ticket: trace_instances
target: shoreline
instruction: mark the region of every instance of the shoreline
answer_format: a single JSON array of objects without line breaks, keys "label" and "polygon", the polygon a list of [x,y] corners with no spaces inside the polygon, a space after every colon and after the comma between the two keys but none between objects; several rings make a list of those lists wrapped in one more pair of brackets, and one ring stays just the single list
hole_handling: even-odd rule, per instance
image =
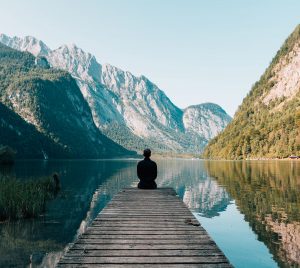
[{"label": "shoreline", "polygon": [[[174,153],[170,154],[166,153],[154,153],[150,158],[161,159],[180,159],[193,160],[216,161],[300,161],[300,158],[275,158],[259,157],[255,158],[235,159],[229,159],[207,158],[203,158],[198,155],[192,154],[178,154]],[[19,158],[15,159],[14,163],[26,161],[32,162],[30,161],[43,161],[48,162],[55,161],[53,162],[60,161],[109,161],[132,160],[139,160],[143,158],[142,154],[138,154],[133,157],[131,156],[122,157],[108,158],[52,158],[48,159],[34,158],[22,158],[24,159]],[[6,165],[8,164],[0,164],[0,167],[7,167],[12,166],[15,164]]]}]

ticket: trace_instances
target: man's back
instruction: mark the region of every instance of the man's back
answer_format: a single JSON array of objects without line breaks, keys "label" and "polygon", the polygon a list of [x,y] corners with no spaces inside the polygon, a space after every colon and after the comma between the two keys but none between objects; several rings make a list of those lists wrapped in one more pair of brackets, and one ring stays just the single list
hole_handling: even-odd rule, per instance
[{"label": "man's back", "polygon": [[138,187],[142,189],[153,189],[157,188],[155,181],[155,180],[157,176],[157,167],[156,163],[149,158],[150,157],[145,157],[145,159],[139,162],[137,166],[137,175],[140,180]]}]

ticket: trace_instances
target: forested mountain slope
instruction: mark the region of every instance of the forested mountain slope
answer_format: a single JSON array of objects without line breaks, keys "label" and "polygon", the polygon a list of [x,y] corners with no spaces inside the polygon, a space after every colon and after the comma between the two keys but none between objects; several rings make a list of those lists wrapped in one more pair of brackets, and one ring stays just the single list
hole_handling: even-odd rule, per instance
[{"label": "forested mountain slope", "polygon": [[246,97],[236,113],[232,122],[227,126],[223,132],[210,141],[203,154],[205,158],[228,159],[263,158],[263,157],[272,158],[283,158],[293,154],[300,155],[300,26],[297,26],[293,33],[287,39],[272,61],[270,65],[260,79],[253,87]]}]

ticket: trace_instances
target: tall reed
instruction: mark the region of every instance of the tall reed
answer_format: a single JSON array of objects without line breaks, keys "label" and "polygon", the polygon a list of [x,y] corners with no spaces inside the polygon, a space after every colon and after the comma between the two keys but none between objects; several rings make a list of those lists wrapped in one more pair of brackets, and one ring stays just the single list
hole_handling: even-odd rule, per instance
[{"label": "tall reed", "polygon": [[58,190],[52,178],[42,178],[37,180],[21,181],[15,178],[0,177],[0,221],[7,220],[11,220],[21,218],[29,218],[36,217],[45,211],[46,205],[46,201],[54,198]]}]

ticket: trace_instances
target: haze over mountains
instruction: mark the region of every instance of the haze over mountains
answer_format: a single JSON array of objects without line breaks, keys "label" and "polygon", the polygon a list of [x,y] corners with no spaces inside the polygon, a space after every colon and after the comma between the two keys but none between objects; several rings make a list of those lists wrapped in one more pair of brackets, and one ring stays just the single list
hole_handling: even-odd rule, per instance
[{"label": "haze over mountains", "polygon": [[296,155],[300,156],[300,24],[288,38],[276,55],[267,69],[258,82],[256,82],[251,90],[236,113],[233,120],[222,133],[213,139],[206,148],[204,153],[204,157],[222,159],[234,159],[257,158],[267,157],[272,158],[283,158],[292,155]]},{"label": "haze over mountains", "polygon": [[100,65],[94,56],[73,45],[64,45],[52,51],[43,42],[32,37],[19,38],[0,34],[0,42],[16,50],[31,52],[36,58],[36,64],[41,68],[47,68],[47,65],[56,69],[64,70],[71,74],[76,81],[79,88],[91,111],[93,120],[97,128],[106,136],[127,149],[138,151],[145,147],[149,147],[161,152],[192,153],[200,153],[209,140],[222,131],[231,119],[221,107],[212,103],[208,103],[187,107],[184,111],[173,104],[162,90],[144,76],[137,77],[130,73],[107,64]]}]

